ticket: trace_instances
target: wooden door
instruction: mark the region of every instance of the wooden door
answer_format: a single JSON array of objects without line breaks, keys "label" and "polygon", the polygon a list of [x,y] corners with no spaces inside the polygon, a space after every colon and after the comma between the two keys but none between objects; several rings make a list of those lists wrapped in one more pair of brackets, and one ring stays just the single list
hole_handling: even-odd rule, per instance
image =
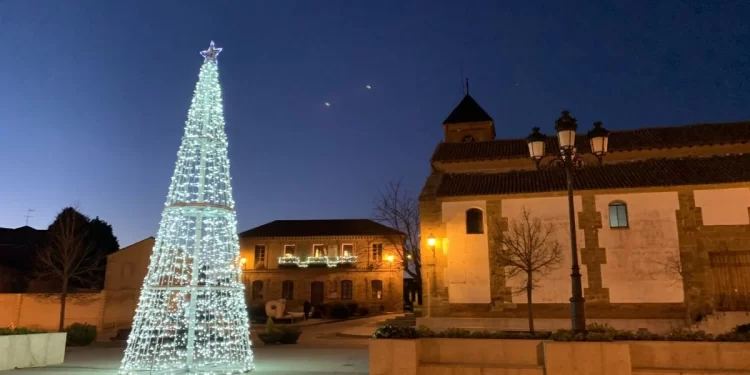
[{"label": "wooden door", "polygon": [[324,283],[317,281],[311,283],[311,299],[310,301],[313,306],[317,306],[324,303]]}]

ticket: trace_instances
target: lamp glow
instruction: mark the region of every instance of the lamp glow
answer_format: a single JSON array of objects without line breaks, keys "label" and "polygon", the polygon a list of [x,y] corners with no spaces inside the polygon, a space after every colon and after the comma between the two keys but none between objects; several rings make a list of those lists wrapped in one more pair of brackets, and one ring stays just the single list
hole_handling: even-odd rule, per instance
[{"label": "lamp glow", "polygon": [[386,258],[387,261],[389,262],[393,262],[394,260],[394,256],[392,255],[388,255]]},{"label": "lamp glow", "polygon": [[428,244],[430,247],[434,247],[436,243],[436,241],[435,239],[431,234],[428,238]]},{"label": "lamp glow", "polygon": [[221,90],[218,78],[217,55],[221,50],[212,44],[203,54],[204,60],[189,111],[181,144],[147,273],[144,280],[119,374],[228,374],[247,373],[254,368],[249,332],[250,328],[240,269],[236,264],[240,253],[234,200],[232,194]]}]

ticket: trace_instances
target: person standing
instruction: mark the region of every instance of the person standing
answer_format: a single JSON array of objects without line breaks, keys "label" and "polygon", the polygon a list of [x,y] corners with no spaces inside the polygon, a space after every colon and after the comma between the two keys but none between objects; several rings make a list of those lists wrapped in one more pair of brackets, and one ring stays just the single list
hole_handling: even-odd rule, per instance
[{"label": "person standing", "polygon": [[304,319],[307,320],[309,319],[309,315],[312,307],[310,302],[306,300],[303,305]]}]

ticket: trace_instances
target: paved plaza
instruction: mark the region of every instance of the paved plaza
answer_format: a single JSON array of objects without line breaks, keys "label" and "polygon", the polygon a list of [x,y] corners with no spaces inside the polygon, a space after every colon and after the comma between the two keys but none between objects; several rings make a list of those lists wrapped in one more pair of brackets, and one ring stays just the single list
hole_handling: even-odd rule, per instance
[{"label": "paved plaza", "polygon": [[[370,318],[303,327],[303,333],[298,344],[265,346],[253,335],[253,347],[256,369],[252,374],[263,375],[309,375],[332,374],[351,375],[368,373],[368,365],[367,338],[350,336],[341,338],[341,333],[354,331],[362,333],[375,327],[375,323],[387,319],[390,315]],[[39,368],[21,369],[5,371],[2,375],[72,375],[76,374],[89,375],[115,375],[119,367],[125,347],[124,343],[98,343],[89,347],[69,348],[66,353],[65,363],[61,365]]]}]

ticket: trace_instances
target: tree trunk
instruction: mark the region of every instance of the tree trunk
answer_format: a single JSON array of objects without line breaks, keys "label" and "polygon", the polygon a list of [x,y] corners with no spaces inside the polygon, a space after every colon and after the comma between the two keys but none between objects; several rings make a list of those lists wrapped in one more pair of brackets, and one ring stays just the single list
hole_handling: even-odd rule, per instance
[{"label": "tree trunk", "polygon": [[64,332],[65,312],[66,308],[67,288],[67,280],[63,282],[60,298],[60,310],[59,323],[58,332]]},{"label": "tree trunk", "polygon": [[528,317],[529,323],[529,329],[531,333],[535,333],[534,326],[533,318],[532,301],[532,276],[529,272],[527,275],[527,283],[526,287],[527,297]]}]

